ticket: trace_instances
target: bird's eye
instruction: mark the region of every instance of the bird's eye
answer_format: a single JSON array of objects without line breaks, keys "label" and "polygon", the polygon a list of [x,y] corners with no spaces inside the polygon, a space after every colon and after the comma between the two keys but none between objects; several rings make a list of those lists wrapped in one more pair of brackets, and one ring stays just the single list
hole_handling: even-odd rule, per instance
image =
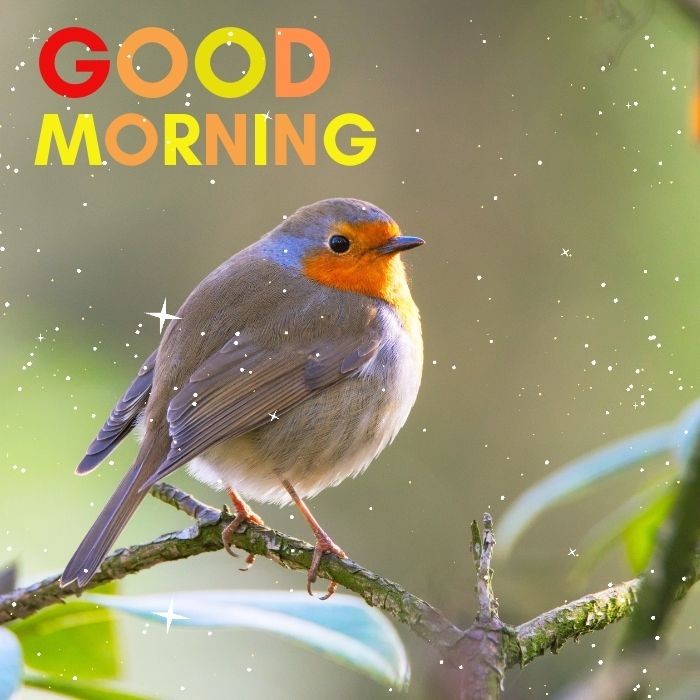
[{"label": "bird's eye", "polygon": [[329,240],[329,246],[333,252],[340,254],[344,253],[348,251],[350,247],[350,243],[349,239],[344,236],[340,235],[332,235]]}]

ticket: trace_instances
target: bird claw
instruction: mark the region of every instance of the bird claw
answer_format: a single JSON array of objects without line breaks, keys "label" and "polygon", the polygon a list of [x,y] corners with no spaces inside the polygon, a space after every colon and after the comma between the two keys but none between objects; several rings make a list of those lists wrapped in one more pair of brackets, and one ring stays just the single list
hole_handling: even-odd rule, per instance
[{"label": "bird claw", "polygon": [[233,550],[231,545],[232,537],[240,523],[236,523],[237,517],[232,522],[227,525],[222,532],[222,540],[223,546],[226,552],[234,558],[238,558],[238,554]]},{"label": "bird claw", "polygon": [[[314,596],[311,586],[316,581],[322,555],[326,553],[332,554],[342,559],[347,558],[345,552],[339,547],[324,533],[316,534],[316,540],[311,565],[308,572],[307,579],[307,590],[310,596]],[[326,600],[331,597],[338,587],[336,581],[330,581],[326,594],[321,597],[320,600]]]},{"label": "bird claw", "polygon": [[335,581],[331,581],[328,586],[326,594],[320,597],[320,600],[323,601],[327,600],[334,594],[336,590],[338,585]]},{"label": "bird claw", "polygon": [[245,561],[245,566],[239,568],[239,571],[244,572],[250,570],[256,559],[256,554],[249,553]]},{"label": "bird claw", "polygon": [[[233,536],[241,525],[245,523],[252,523],[258,525],[265,526],[262,518],[252,511],[246,512],[239,512],[233,520],[226,526],[222,532],[222,540],[223,546],[227,553],[237,559],[239,555],[232,549],[232,542]],[[246,567],[241,569],[241,571],[246,571],[251,567],[255,560],[255,554],[249,554],[246,560]]]}]

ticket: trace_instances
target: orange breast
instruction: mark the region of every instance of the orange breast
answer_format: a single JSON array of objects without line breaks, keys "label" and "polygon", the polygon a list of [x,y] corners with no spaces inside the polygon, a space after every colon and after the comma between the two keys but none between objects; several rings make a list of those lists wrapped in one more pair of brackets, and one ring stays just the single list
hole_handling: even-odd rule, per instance
[{"label": "orange breast", "polygon": [[377,253],[375,249],[394,235],[399,235],[395,224],[372,224],[353,226],[345,223],[337,227],[339,233],[348,235],[353,243],[351,250],[345,255],[336,255],[329,250],[315,253],[304,259],[304,273],[309,278],[324,285],[381,299],[392,305],[397,312],[405,328],[411,333],[420,332],[418,310],[411,296],[404,266],[398,254],[384,255]]}]

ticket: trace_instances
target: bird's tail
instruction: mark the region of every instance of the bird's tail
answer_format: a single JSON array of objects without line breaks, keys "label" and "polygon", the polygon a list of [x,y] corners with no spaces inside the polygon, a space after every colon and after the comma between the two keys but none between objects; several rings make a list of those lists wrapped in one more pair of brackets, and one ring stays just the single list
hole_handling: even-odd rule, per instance
[{"label": "bird's tail", "polygon": [[68,563],[60,579],[60,586],[65,587],[74,582],[81,588],[87,584],[95,572],[136,509],[149,491],[140,488],[149,478],[151,470],[145,468],[146,462],[150,461],[148,452],[142,457],[144,444],[137,460],[124,477]]}]

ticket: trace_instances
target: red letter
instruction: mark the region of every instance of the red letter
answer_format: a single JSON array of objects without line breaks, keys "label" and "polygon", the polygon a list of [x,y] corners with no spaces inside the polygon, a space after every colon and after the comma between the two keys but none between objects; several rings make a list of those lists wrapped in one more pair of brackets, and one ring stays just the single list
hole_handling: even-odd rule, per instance
[{"label": "red letter", "polygon": [[105,81],[109,73],[110,63],[109,59],[95,59],[91,60],[83,59],[76,60],[75,69],[78,73],[91,73],[90,77],[80,83],[68,82],[59,76],[55,66],[56,57],[61,48],[70,42],[81,42],[92,51],[108,51],[107,46],[99,36],[90,30],[80,27],[67,27],[56,32],[49,37],[42,47],[39,58],[39,69],[44,80],[48,87],[59,95],[73,98],[84,97],[93,93],[100,88]]},{"label": "red letter", "polygon": [[[276,33],[275,60],[276,68],[276,97],[302,97],[307,96],[318,90],[326,80],[330,71],[330,53],[323,39],[312,31],[302,28],[277,28]],[[301,44],[307,47],[314,60],[313,70],[306,79],[298,82],[292,82],[291,71],[291,46],[295,43]]]}]

